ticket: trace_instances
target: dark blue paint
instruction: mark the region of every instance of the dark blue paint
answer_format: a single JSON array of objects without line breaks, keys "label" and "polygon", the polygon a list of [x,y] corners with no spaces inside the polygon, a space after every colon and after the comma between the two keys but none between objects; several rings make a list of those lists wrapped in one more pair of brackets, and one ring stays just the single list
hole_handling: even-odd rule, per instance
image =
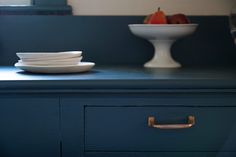
[{"label": "dark blue paint", "polygon": [[78,157],[83,156],[84,152],[84,107],[80,100],[74,98],[74,97],[62,95],[60,98],[60,101],[62,113],[61,121],[62,127],[62,136],[63,152],[63,157]]},{"label": "dark blue paint", "polygon": [[[131,93],[127,92],[121,93],[88,93],[60,94],[63,112],[62,116],[63,128],[63,143],[66,143],[63,148],[66,153],[64,154],[66,157],[75,156],[80,156],[81,150],[84,152],[84,156],[89,157],[107,157],[111,156],[118,157],[124,156],[139,157],[143,156],[154,157],[158,156],[175,157],[195,156],[218,157],[234,157],[236,146],[235,141],[236,137],[234,133],[236,128],[235,122],[236,103],[235,94],[231,93],[188,93],[186,90],[186,93],[145,93]],[[147,117],[151,115],[155,116],[162,123],[186,123],[186,116],[191,115],[196,116],[196,124],[193,128],[184,130],[158,130],[147,127]],[[83,130],[81,125],[85,127]]]},{"label": "dark blue paint", "polygon": [[89,72],[85,73],[67,74],[35,74],[23,72],[12,67],[0,67],[0,91],[6,92],[6,90],[14,92],[17,90],[27,91],[34,90],[36,93],[40,90],[50,90],[53,92],[75,92],[78,90],[133,90],[140,91],[137,89],[148,90],[168,90],[172,89],[179,90],[179,89],[198,90],[204,89],[205,90],[217,89],[222,90],[226,89],[231,91],[236,88],[236,73],[234,69],[200,69],[202,68],[194,69],[150,69],[126,67],[121,68],[115,67],[110,67],[96,67]]},{"label": "dark blue paint", "polygon": [[236,155],[236,153],[234,152],[117,152],[113,153],[109,152],[95,152],[91,153],[92,152],[88,153],[84,153],[87,155],[84,156],[89,157],[235,157]]},{"label": "dark blue paint", "polygon": [[[97,63],[97,65],[130,65],[141,66],[153,56],[153,48],[151,44],[146,41],[131,34],[128,28],[128,24],[138,23],[142,23],[144,16],[1,16],[0,19],[1,23],[0,28],[0,50],[1,54],[0,65],[13,65],[17,60],[15,53],[21,51],[56,51],[79,50],[83,51],[84,61],[92,61]],[[190,17],[193,22],[200,24],[199,28],[195,34],[179,41],[173,46],[173,54],[174,58],[182,63],[184,67],[215,66],[235,66],[236,54],[236,49],[233,43],[233,39],[230,35],[228,17],[224,16],[199,16],[197,17]]]},{"label": "dark blue paint", "polygon": [[35,96],[26,95],[21,97],[12,95],[4,96],[0,96],[0,127],[1,125],[0,134],[0,156],[3,157],[60,157],[60,148],[59,117],[59,110],[58,99],[48,96],[43,96],[43,95],[35,97]]},{"label": "dark blue paint", "polygon": [[51,1],[45,0],[31,0],[31,5],[27,6],[0,6],[0,15],[70,15],[72,14],[72,10],[71,6],[67,5],[67,1],[65,0],[49,0]]},{"label": "dark blue paint", "polygon": [[[236,56],[234,43],[229,33],[228,17],[191,17],[192,22],[201,24],[194,35],[178,41],[173,48],[173,56],[186,67],[199,67],[197,68],[167,69],[143,69],[142,64],[151,58],[153,49],[150,43],[131,34],[126,25],[133,23],[141,23],[144,17],[140,16],[24,16],[1,16],[0,34],[0,65],[13,65],[17,60],[15,53],[19,51],[52,51],[83,50],[84,61],[92,61],[99,65],[107,65],[103,67],[96,66],[92,71],[85,73],[48,75],[27,73],[12,67],[0,67],[0,90],[1,94],[0,101],[0,156],[7,157],[26,157],[30,156],[59,157],[152,157],[236,157],[235,133],[236,91],[236,74],[234,69]],[[172,131],[164,131],[148,128],[146,119],[151,113],[164,123],[169,122],[177,123],[184,122],[187,115],[192,114],[196,116],[196,126],[188,130]],[[205,67],[230,67],[231,69],[225,68],[209,69]],[[122,68],[110,66],[125,66]]]},{"label": "dark blue paint", "polygon": [[[145,93],[143,89],[135,89],[141,93],[132,93],[113,89],[114,93],[102,92],[87,92],[82,91],[76,92],[65,92],[58,85],[58,89],[46,95],[35,90],[33,94],[22,94],[22,91],[14,91],[21,94],[15,95],[2,94],[0,106],[0,123],[3,128],[0,132],[2,148],[0,152],[7,157],[36,156],[34,153],[40,150],[39,156],[51,156],[74,157],[86,156],[91,157],[112,156],[116,157],[123,156],[148,156],[153,157],[160,156],[173,157],[171,156],[179,157],[191,155],[196,156],[200,155],[208,157],[234,157],[235,153],[235,112],[236,100],[235,93],[228,93],[226,89],[220,92],[204,92],[203,88],[199,92],[189,93],[187,89],[182,93],[177,90],[173,90],[169,93],[159,91],[159,93]],[[196,126],[191,129],[180,131],[171,131],[163,132],[148,128],[146,119],[149,114],[156,116],[163,122],[184,123],[187,115],[191,114],[196,116],[197,120]],[[168,143],[165,138],[175,139],[175,141]],[[26,85],[28,80],[21,82]],[[28,151],[29,143],[32,144]],[[61,94],[56,93],[61,90]],[[20,141],[16,139],[25,139]]]},{"label": "dark blue paint", "polygon": [[67,1],[65,0],[49,0],[51,1],[45,0],[30,0],[33,2],[30,2],[34,5],[38,6],[42,5],[40,6],[63,6],[67,5]]},{"label": "dark blue paint", "polygon": [[72,13],[72,8],[69,6],[42,6],[44,5],[36,6],[37,5],[33,6],[0,6],[0,13],[1,17],[3,15],[71,15]]},{"label": "dark blue paint", "polygon": [[[236,110],[236,107],[225,108],[207,107],[158,107],[159,104],[157,99],[157,107],[112,107],[113,104],[126,105],[117,102],[113,102],[110,107],[85,107],[85,151],[92,152],[100,151],[104,152],[108,151],[113,152],[136,152],[134,151],[143,152],[151,152],[162,151],[167,152],[177,151],[185,152],[183,151],[200,152],[209,151],[213,152],[222,151],[236,151],[236,142],[235,144],[236,136],[235,134],[236,130],[236,119],[234,118]],[[182,124],[187,123],[187,115],[192,115],[196,117],[196,124],[193,128],[178,130],[161,130],[148,127],[147,122],[148,116],[155,116],[159,124],[174,124],[178,123]],[[132,101],[125,103],[132,105]]]}]

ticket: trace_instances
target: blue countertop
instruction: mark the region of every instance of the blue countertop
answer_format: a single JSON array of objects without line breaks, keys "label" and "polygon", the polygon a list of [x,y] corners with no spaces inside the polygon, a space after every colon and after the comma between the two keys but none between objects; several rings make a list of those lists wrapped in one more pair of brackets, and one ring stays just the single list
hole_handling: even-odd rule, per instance
[{"label": "blue countertop", "polygon": [[3,92],[32,91],[43,91],[72,92],[81,90],[91,92],[95,90],[118,90],[122,91],[129,90],[135,90],[139,89],[144,91],[167,90],[215,90],[227,90],[234,91],[236,88],[236,69],[217,69],[195,68],[189,69],[185,68],[175,69],[151,69],[132,67],[96,67],[90,71],[85,73],[65,74],[37,74],[25,72],[10,66],[2,66],[0,69],[0,91]]}]

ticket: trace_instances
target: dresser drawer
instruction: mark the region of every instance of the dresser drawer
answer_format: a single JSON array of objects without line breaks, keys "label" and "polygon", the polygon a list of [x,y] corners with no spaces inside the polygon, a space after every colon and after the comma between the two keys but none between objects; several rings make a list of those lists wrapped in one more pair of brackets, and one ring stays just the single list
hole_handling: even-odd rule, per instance
[{"label": "dresser drawer", "polygon": [[[236,107],[163,107],[153,106],[149,107],[145,106],[137,106],[139,107],[131,106],[120,107],[106,106],[85,106],[85,151],[118,152],[137,152],[176,151],[188,151],[199,152],[208,151],[212,152],[219,151],[236,151]],[[155,117],[155,124],[159,124],[162,126],[165,124],[188,124],[188,116],[195,116],[195,123],[192,127],[179,129],[161,129],[148,126],[148,117]]]}]

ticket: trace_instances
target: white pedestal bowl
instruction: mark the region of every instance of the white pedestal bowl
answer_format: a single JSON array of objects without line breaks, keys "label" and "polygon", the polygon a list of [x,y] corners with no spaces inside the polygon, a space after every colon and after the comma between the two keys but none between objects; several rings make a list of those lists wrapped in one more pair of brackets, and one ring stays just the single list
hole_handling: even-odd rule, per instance
[{"label": "white pedestal bowl", "polygon": [[155,50],[153,58],[148,62],[144,64],[144,67],[153,68],[176,68],[181,67],[181,64],[177,62],[172,58],[171,53],[171,47],[174,42],[178,39],[180,38],[191,34],[194,33],[198,25],[199,24],[146,24],[131,24],[130,23],[129,28],[133,34],[142,38],[146,39],[152,43],[153,45]]}]

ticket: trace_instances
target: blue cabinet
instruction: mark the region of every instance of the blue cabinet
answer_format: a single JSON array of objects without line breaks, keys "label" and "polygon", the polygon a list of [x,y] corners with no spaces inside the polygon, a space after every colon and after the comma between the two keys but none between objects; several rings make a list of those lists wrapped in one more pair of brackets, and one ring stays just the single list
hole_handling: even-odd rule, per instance
[{"label": "blue cabinet", "polygon": [[[226,108],[218,107],[147,107],[114,107],[110,106],[108,107],[86,107],[85,112],[85,151],[89,152],[100,151],[104,152],[108,151],[119,152],[158,152],[162,151],[167,152],[183,152],[187,151],[196,152],[201,152],[236,151],[236,133],[236,120],[235,115],[236,111],[236,107],[230,107]],[[187,124],[187,118],[190,114],[195,117],[196,122],[194,126],[190,128],[180,129],[163,129],[153,128],[148,126],[148,118],[153,115],[156,119],[156,123],[164,127],[165,124]]]},{"label": "blue cabinet", "polygon": [[[1,75],[0,80],[0,157],[7,157],[112,157],[209,157],[236,157],[236,151],[236,81],[236,71],[213,71],[179,70],[175,71],[169,70],[123,69],[98,69],[91,73],[60,75],[51,75],[31,74],[23,72],[18,72],[12,68],[0,68]],[[194,124],[192,127],[184,129],[159,129],[148,126],[149,117],[155,117],[155,124],[163,125],[168,124],[178,125]],[[195,116],[195,124],[187,120],[189,116]]]},{"label": "blue cabinet", "polygon": [[15,95],[8,94],[7,96],[1,95],[0,100],[0,156],[3,157],[60,157],[60,141],[59,134],[60,136],[59,123],[59,99],[57,98],[41,95],[33,96],[29,94],[25,95]]},{"label": "blue cabinet", "polygon": [[71,94],[64,96],[66,95],[61,96],[60,100],[61,108],[61,122],[62,142],[62,149],[63,157],[80,157],[84,156],[84,106],[83,104],[81,95],[77,95]]},{"label": "blue cabinet", "polygon": [[[148,69],[140,67],[152,56],[152,48],[150,44],[132,35],[126,26],[131,23],[141,23],[144,17],[126,17],[120,16],[114,17],[52,16],[0,16],[1,25],[0,29],[1,39],[1,56],[0,61],[1,65],[9,65],[0,67],[0,157],[236,157],[236,126],[235,121],[236,109],[236,93],[235,46],[229,32],[228,17],[191,17],[192,22],[200,24],[198,31],[192,36],[180,41],[173,47],[174,57],[184,65],[182,69]],[[29,51],[62,51],[72,49],[86,49],[85,60],[96,62],[96,67],[87,73],[49,75],[51,74],[34,74],[21,71],[11,66],[17,61],[15,53],[20,50]],[[66,0],[34,0],[36,5],[29,12],[41,9],[53,14],[56,7],[56,14],[61,14],[71,13],[71,8],[67,6],[60,6],[65,4]],[[148,126],[148,116],[156,117],[156,124],[185,124],[189,115],[195,116],[195,124],[192,128],[177,130],[162,130]],[[43,3],[54,6],[49,8],[42,7]],[[116,42],[110,42],[115,37]],[[92,30],[87,27],[94,26]],[[89,39],[93,45],[88,44]],[[14,36],[9,35],[10,31]]]},{"label": "blue cabinet", "polygon": [[[85,94],[80,94],[72,96],[63,96],[60,101],[62,106],[62,128],[64,151],[63,155],[67,157],[71,156],[100,157],[106,157],[110,156],[119,157],[139,157],[143,156],[154,157],[158,156],[173,157],[201,156],[208,157],[236,157],[236,120],[235,116],[236,112],[236,103],[235,95],[231,93],[204,93],[199,92],[191,93],[183,93],[173,91],[169,93],[162,92],[158,93],[118,93],[114,94],[109,93]],[[186,124],[188,115],[195,116],[195,124],[193,127],[184,129],[163,129],[153,128],[148,126],[148,117],[152,116],[156,118],[156,123],[161,125],[168,124]]]}]

